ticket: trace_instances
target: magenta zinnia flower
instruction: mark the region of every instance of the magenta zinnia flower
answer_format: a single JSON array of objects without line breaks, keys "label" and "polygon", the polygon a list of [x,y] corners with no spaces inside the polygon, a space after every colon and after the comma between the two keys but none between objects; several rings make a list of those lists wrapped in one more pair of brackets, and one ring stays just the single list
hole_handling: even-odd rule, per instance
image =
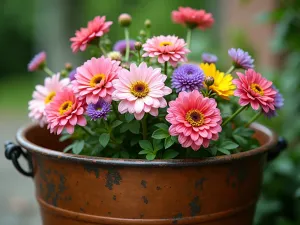
[{"label": "magenta zinnia flower", "polygon": [[237,87],[234,93],[234,95],[239,97],[239,105],[244,106],[250,104],[253,109],[258,110],[262,106],[263,111],[267,113],[271,110],[275,110],[275,96],[277,92],[272,87],[272,82],[266,79],[252,69],[248,69],[250,70],[245,71],[245,76],[243,73],[237,72],[239,79],[234,79],[233,82]]},{"label": "magenta zinnia flower", "polygon": [[118,108],[119,112],[123,114],[127,112],[133,114],[137,120],[141,120],[145,113],[149,113],[154,116],[158,116],[158,109],[166,107],[167,103],[163,96],[170,94],[172,90],[164,84],[165,80],[168,79],[166,75],[161,74],[161,69],[159,68],[154,69],[151,67],[147,67],[147,64],[143,62],[137,68],[136,64],[130,64],[130,71],[123,69],[118,73],[118,79],[114,80],[113,83],[115,90],[113,94],[113,100],[117,101],[121,101]]},{"label": "magenta zinnia flower", "polygon": [[45,64],[47,55],[46,54],[44,51],[41,52],[35,55],[29,63],[28,66],[28,71],[32,72],[42,68]]},{"label": "magenta zinnia flower", "polygon": [[76,125],[85,126],[87,122],[84,116],[86,105],[83,101],[76,97],[74,93],[71,88],[67,87],[62,90],[58,92],[49,105],[48,104],[45,110],[48,124],[48,128],[52,134],[53,133],[60,134],[65,127],[67,131],[70,135],[74,132],[74,128]]},{"label": "magenta zinnia flower", "polygon": [[117,78],[117,74],[121,67],[119,66],[120,62],[109,59],[111,58],[106,58],[103,56],[100,58],[93,58],[87,61],[81,66],[77,68],[75,76],[75,80],[72,81],[73,89],[76,94],[82,98],[84,98],[87,104],[91,103],[96,104],[102,97],[105,101],[110,102],[111,100],[111,96],[114,90],[112,83],[113,80]]},{"label": "magenta zinnia flower", "polygon": [[191,51],[186,48],[185,49],[186,44],[184,40],[177,37],[168,35],[169,36],[163,36],[161,35],[147,40],[147,42],[143,45],[143,49],[145,52],[142,57],[158,57],[158,62],[162,64],[165,62],[169,62],[174,68],[176,66],[178,62],[185,62],[186,60],[186,54],[190,52]]},{"label": "magenta zinnia flower", "polygon": [[113,22],[109,21],[105,21],[106,17],[105,16],[101,17],[100,16],[96,16],[93,20],[88,22],[87,28],[80,28],[82,29],[76,31],[75,33],[75,37],[69,38],[72,43],[71,47],[73,51],[73,52],[77,52],[79,50],[84,51],[89,43],[95,38],[103,36],[104,34],[109,32],[110,26],[111,26]]},{"label": "magenta zinnia flower", "polygon": [[69,79],[67,78],[60,80],[60,75],[59,73],[49,77],[47,77],[44,82],[44,86],[40,85],[36,85],[36,90],[34,91],[32,96],[33,98],[29,103],[29,117],[34,121],[39,122],[40,126],[42,126],[46,123],[45,110],[46,105],[48,105],[53,99],[57,92],[61,91],[61,90],[70,83]]},{"label": "magenta zinnia flower", "polygon": [[185,148],[191,147],[195,151],[199,150],[201,146],[208,148],[210,140],[216,140],[219,138],[218,133],[222,130],[221,126],[222,120],[219,109],[217,108],[217,104],[215,100],[210,98],[205,97],[197,90],[190,92],[181,92],[176,100],[170,102],[169,105],[170,106],[167,110],[168,113],[165,119],[172,124],[169,129],[170,136],[178,136],[178,140],[181,145]]},{"label": "magenta zinnia flower", "polygon": [[199,29],[204,30],[212,26],[214,22],[214,18],[213,18],[211,13],[208,13],[204,10],[199,10],[193,9],[189,7],[179,7],[179,11],[172,11],[172,18],[173,22],[178,24],[182,24],[192,29],[197,27]]},{"label": "magenta zinnia flower", "polygon": [[254,60],[249,54],[249,53],[239,48],[237,49],[232,48],[228,50],[228,53],[230,57],[231,57],[233,61],[233,65],[237,68],[249,69],[254,68],[254,63],[253,65]]}]

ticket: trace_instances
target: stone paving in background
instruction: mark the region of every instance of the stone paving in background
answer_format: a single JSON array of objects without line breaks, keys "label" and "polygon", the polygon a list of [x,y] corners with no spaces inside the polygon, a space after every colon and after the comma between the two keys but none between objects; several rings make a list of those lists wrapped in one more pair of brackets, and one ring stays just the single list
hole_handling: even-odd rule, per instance
[{"label": "stone paving in background", "polygon": [[34,185],[32,179],[24,176],[17,172],[12,163],[4,157],[4,142],[7,140],[13,140],[15,143],[15,135],[18,128],[23,125],[29,122],[26,115],[13,114],[1,111],[0,114],[0,225],[41,225],[41,222],[38,205],[35,199],[35,194]]}]

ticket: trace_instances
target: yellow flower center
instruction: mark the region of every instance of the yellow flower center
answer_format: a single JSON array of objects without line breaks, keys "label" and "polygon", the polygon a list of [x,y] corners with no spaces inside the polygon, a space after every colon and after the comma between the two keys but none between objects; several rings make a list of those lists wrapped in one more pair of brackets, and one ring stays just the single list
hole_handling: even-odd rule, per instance
[{"label": "yellow flower center", "polygon": [[90,86],[93,87],[94,87],[98,84],[103,80],[104,80],[106,76],[104,75],[106,74],[98,74],[94,75],[90,81]]},{"label": "yellow flower center", "polygon": [[193,110],[189,110],[186,114],[186,118],[187,122],[188,122],[194,127],[198,127],[204,124],[204,120],[205,120],[204,116],[200,111],[196,109],[191,109]]},{"label": "yellow flower center", "polygon": [[46,105],[47,104],[50,103],[55,96],[57,94],[53,91],[49,93],[47,97],[46,97],[44,101]]},{"label": "yellow flower center", "polygon": [[148,83],[147,85],[146,83],[142,81],[138,81],[134,83],[131,86],[130,91],[135,97],[142,98],[148,95],[149,91]]},{"label": "yellow flower center", "polygon": [[164,42],[160,42],[159,46],[161,47],[164,46],[170,46],[173,44],[171,42],[167,41],[162,41]]},{"label": "yellow flower center", "polygon": [[73,104],[72,101],[66,101],[62,103],[59,109],[60,116],[61,115],[62,115],[67,112],[71,109]]},{"label": "yellow flower center", "polygon": [[262,96],[264,95],[264,91],[263,90],[258,84],[254,83],[252,83],[250,87],[251,87],[252,90]]}]

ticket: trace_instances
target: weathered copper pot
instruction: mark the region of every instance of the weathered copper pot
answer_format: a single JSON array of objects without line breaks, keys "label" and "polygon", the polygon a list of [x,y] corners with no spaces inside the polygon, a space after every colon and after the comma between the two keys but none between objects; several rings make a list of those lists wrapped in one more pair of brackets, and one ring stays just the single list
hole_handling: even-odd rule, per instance
[{"label": "weathered copper pot", "polygon": [[[6,144],[6,156],[12,160],[17,169],[27,176],[33,176],[36,188],[36,196],[40,206],[44,225],[89,225],[93,224],[106,225],[122,224],[127,225],[155,225],[180,224],[203,225],[251,225],[256,204],[260,191],[264,164],[267,158],[268,152],[275,154],[282,148],[277,145],[278,140],[272,131],[261,125],[257,124],[251,126],[256,130],[255,137],[261,142],[261,147],[250,151],[228,156],[223,156],[199,160],[162,160],[146,161],[88,157],[62,153],[63,144],[59,142],[57,136],[51,135],[47,131],[35,125],[31,125],[19,130],[17,137],[20,147],[10,143]],[[29,161],[31,171],[27,172],[20,167],[17,160],[20,155],[25,156]],[[26,151],[21,150],[22,146]]]}]

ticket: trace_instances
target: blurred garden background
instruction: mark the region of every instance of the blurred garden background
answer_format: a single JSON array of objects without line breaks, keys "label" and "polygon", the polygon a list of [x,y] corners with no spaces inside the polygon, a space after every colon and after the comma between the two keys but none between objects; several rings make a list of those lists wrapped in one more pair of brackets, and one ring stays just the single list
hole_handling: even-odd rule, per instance
[{"label": "blurred garden background", "polygon": [[[289,149],[275,160],[266,166],[262,195],[257,208],[255,225],[300,225],[300,219],[300,40],[300,0],[294,0],[156,0],[84,0],[28,0],[24,1],[12,0],[0,0],[1,11],[0,18],[0,48],[2,53],[0,67],[0,142],[3,146],[4,140],[13,140],[18,127],[29,122],[27,118],[27,103],[31,97],[35,84],[43,81],[44,73],[27,73],[27,65],[33,55],[42,50],[46,51],[48,56],[48,66],[54,71],[60,71],[67,61],[78,67],[85,61],[84,53],[72,54],[69,38],[73,36],[76,29],[86,25],[87,21],[92,19],[97,15],[106,15],[108,19],[114,22],[109,35],[113,42],[123,38],[123,29],[119,29],[117,21],[118,15],[125,12],[131,14],[133,21],[130,31],[131,38],[135,38],[144,27],[144,19],[150,19],[152,23],[152,35],[166,34],[174,34],[185,38],[185,31],[182,27],[171,23],[170,12],[180,6],[190,6],[196,8],[203,8],[213,13],[216,21],[213,28],[204,32],[198,31],[193,34],[191,61],[200,61],[202,52],[210,52],[219,55],[218,66],[224,70],[228,68],[230,62],[226,51],[231,47],[242,48],[250,52],[256,61],[256,69],[268,78],[273,79],[285,98],[285,106],[279,113],[279,117],[269,121],[263,117],[259,121],[272,127],[289,141]],[[41,225],[37,204],[34,199],[34,188],[31,180],[22,176],[16,172],[11,162],[5,161],[3,151],[0,160],[0,225]]]}]

